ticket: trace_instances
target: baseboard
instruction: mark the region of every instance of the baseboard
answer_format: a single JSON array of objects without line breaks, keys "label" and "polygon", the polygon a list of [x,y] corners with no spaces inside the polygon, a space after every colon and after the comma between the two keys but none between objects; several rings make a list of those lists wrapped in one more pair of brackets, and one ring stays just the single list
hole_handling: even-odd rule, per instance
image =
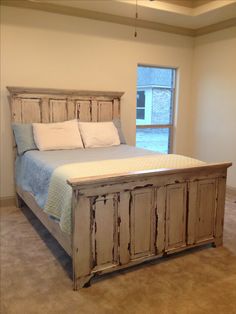
[{"label": "baseboard", "polygon": [[5,207],[14,206],[16,205],[16,201],[14,196],[11,196],[7,197],[0,197],[0,207]]},{"label": "baseboard", "polygon": [[226,191],[230,193],[236,194],[236,187],[228,186],[227,185]]}]

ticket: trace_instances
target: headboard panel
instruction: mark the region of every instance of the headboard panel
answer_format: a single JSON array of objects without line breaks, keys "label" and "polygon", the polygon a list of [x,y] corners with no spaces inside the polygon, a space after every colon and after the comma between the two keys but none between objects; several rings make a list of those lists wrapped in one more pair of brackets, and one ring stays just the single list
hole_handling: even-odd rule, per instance
[{"label": "headboard panel", "polygon": [[51,89],[32,88],[10,87],[6,87],[10,93],[10,102],[11,106],[12,122],[21,123],[27,123],[40,122],[44,123],[53,122],[57,122],[74,119],[86,122],[89,121],[94,122],[109,121],[120,117],[120,99],[124,92],[106,92],[86,91]]}]

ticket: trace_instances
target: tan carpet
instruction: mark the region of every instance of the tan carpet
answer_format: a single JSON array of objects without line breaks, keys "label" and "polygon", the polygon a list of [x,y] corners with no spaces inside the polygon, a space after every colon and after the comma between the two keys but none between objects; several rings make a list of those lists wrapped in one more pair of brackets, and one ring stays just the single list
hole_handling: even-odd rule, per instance
[{"label": "tan carpet", "polygon": [[164,314],[174,313],[179,314],[199,313],[230,314],[236,314],[236,196],[227,194],[224,246],[216,249],[209,246],[162,259],[157,262],[138,267],[129,271],[124,271],[117,275],[111,275],[96,282],[89,288],[76,292],[72,291],[71,270],[71,260],[47,231],[28,209],[20,210],[14,207],[1,208],[1,313],[5,314],[64,313],[68,314],[79,313],[91,313],[95,314],[104,313],[138,313],[147,314],[151,313]]}]

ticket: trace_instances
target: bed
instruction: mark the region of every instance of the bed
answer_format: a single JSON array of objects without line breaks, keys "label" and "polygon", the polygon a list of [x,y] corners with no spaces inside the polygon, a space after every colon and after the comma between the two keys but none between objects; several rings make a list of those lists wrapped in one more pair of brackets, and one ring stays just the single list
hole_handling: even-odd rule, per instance
[{"label": "bed", "polygon": [[[87,151],[82,153],[75,151],[66,156],[62,154],[61,160],[56,159],[57,152],[42,155],[40,151],[28,152],[18,163],[27,165],[25,159],[37,166],[41,163],[50,161],[48,165],[49,173],[53,173],[65,163],[74,163],[80,155],[80,161],[91,171],[83,176],[73,175],[67,178],[67,189],[72,195],[70,202],[71,211],[69,232],[63,231],[59,222],[43,210],[43,192],[38,198],[20,180],[16,180],[16,192],[19,207],[22,199],[42,222],[71,257],[73,264],[73,288],[77,290],[89,284],[93,277],[145,262],[169,254],[204,244],[211,243],[215,246],[222,245],[225,195],[227,169],[232,163],[207,164],[199,161],[192,161],[186,157],[170,156],[168,160],[158,164],[156,160],[166,158],[144,150],[138,150],[123,144],[119,147],[105,150],[97,150],[95,154]],[[58,122],[76,118],[80,121],[110,121],[120,117],[120,100],[123,93],[119,92],[105,92],[62,90],[9,87],[12,118],[12,122],[22,123],[45,122]],[[99,164],[102,169],[108,169],[102,173],[91,170],[98,168],[94,163]],[[144,160],[145,155],[145,165],[140,168],[134,166]],[[109,172],[111,167],[119,170]],[[64,195],[59,190],[58,195]],[[78,168],[79,174],[82,168]]]}]

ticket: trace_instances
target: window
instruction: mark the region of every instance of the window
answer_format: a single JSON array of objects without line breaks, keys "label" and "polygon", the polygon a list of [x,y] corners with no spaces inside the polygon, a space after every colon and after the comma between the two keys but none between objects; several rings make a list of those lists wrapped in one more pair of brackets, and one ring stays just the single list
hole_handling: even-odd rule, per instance
[{"label": "window", "polygon": [[136,146],[143,148],[149,149],[163,153],[170,153],[172,150],[173,124],[174,114],[174,100],[175,84],[176,70],[171,68],[165,68],[142,66],[138,66],[137,94],[136,115]]}]

